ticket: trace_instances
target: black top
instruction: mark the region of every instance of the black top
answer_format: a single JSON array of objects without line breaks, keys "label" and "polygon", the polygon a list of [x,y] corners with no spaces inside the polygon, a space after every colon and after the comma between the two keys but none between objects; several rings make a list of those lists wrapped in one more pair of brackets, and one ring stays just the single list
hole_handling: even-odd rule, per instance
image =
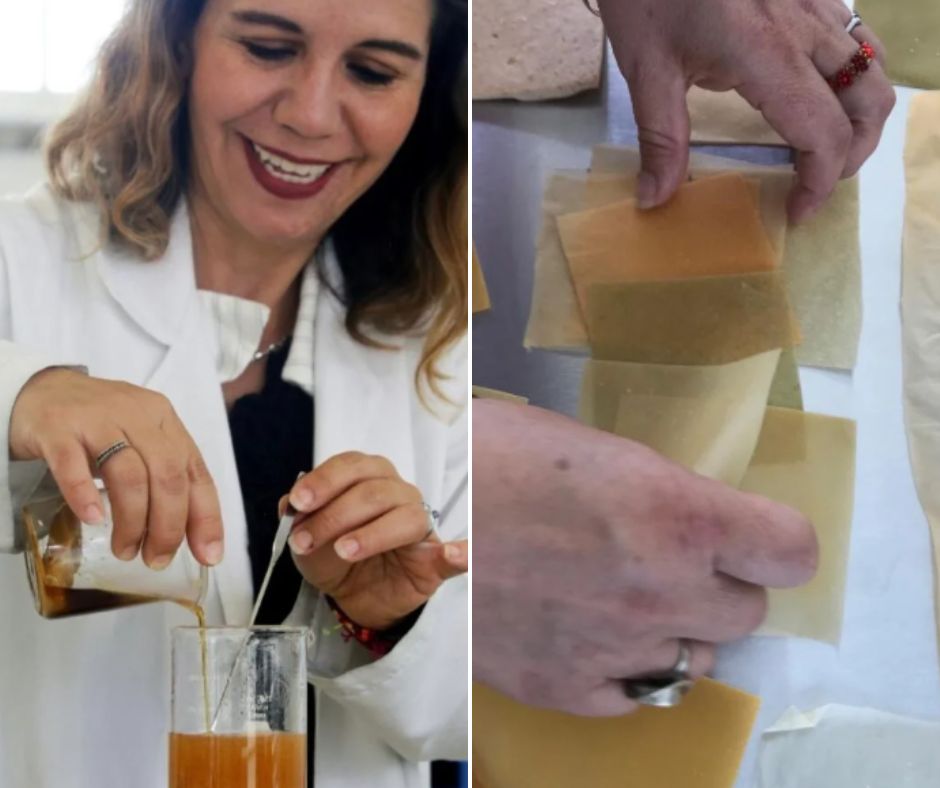
[{"label": "black top", "polygon": [[[229,410],[229,422],[247,522],[248,546],[255,596],[259,590],[270,559],[273,541],[278,523],[278,500],[292,489],[299,473],[309,471],[313,464],[312,450],[314,405],[312,397],[297,386],[281,379],[290,346],[290,342],[267,358],[264,386],[262,392],[241,396]],[[297,599],[302,578],[294,565],[289,548],[284,553],[275,568],[257,619],[258,624],[281,625],[291,611]],[[314,693],[308,683],[308,782],[312,785],[313,722],[315,718]]]}]

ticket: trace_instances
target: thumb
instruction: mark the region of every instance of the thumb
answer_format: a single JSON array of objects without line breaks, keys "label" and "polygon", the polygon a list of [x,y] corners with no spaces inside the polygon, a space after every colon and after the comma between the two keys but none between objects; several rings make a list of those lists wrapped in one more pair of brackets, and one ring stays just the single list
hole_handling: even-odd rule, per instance
[{"label": "thumb", "polygon": [[630,90],[637,128],[642,167],[637,184],[637,203],[642,210],[665,204],[687,178],[689,150],[690,123],[686,101],[687,83],[679,63],[656,58],[651,61],[637,62],[629,71],[625,71]]},{"label": "thumb", "polygon": [[468,559],[469,547],[467,539],[443,544],[440,548],[440,558],[438,562],[438,569],[441,579],[444,580],[468,572]]}]

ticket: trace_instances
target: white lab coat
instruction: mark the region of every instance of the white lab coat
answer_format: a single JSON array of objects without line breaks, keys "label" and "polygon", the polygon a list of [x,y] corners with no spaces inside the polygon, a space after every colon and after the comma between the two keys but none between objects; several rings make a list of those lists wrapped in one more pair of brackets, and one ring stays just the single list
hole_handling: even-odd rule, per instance
[{"label": "white lab coat", "polygon": [[[251,585],[244,514],[224,403],[214,364],[214,335],[195,287],[189,227],[185,209],[176,212],[168,252],[157,262],[145,263],[98,241],[98,220],[90,207],[60,202],[41,186],[21,200],[0,202],[0,446],[6,445],[9,416],[17,393],[31,374],[51,364],[84,365],[93,376],[125,380],[165,393],[200,448],[219,489],[226,535],[226,558],[214,575],[207,608],[210,622],[246,623],[251,606]],[[44,621],[34,612],[21,556],[0,555],[0,788],[165,788],[169,710],[169,631],[173,625],[194,623],[187,612],[166,602],[57,621]],[[417,788],[428,785],[428,759],[467,757],[467,581],[459,577],[444,584],[431,599],[414,627],[389,655],[375,662],[331,629],[336,620],[311,588],[303,590],[291,620],[310,625],[316,636],[308,673],[317,690],[314,776],[318,788]],[[413,379],[422,341],[408,338],[397,353],[367,348],[350,339],[343,326],[343,308],[323,286],[316,305],[314,462],[351,449],[386,456],[445,516],[441,526],[446,540],[467,536],[467,471],[466,350],[463,344],[450,353],[445,365],[453,376],[449,390],[459,407],[429,412],[418,399]],[[14,513],[39,476],[35,463],[10,463],[0,450],[0,551],[15,552],[20,543]]]}]

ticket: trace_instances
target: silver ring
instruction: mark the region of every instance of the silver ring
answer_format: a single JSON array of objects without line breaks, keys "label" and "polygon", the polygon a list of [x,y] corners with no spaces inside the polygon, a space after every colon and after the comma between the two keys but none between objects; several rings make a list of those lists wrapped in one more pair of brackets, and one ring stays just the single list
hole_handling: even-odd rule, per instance
[{"label": "silver ring", "polygon": [[845,28],[846,33],[850,34],[859,26],[863,23],[861,18],[859,14],[853,11],[852,16]]},{"label": "silver ring", "polygon": [[123,440],[119,440],[108,447],[98,455],[95,461],[96,469],[99,471],[105,462],[124,449],[129,448],[129,444]]},{"label": "silver ring", "polygon": [[638,704],[659,707],[672,707],[677,705],[693,686],[694,682],[689,673],[691,662],[691,651],[688,641],[682,639],[678,640],[679,652],[675,665],[666,673],[635,679],[624,680],[623,684],[625,695]]},{"label": "silver ring", "polygon": [[438,535],[438,525],[440,518],[440,513],[425,502],[421,502],[428,519],[428,529],[422,540],[423,541],[428,539],[433,535]]}]

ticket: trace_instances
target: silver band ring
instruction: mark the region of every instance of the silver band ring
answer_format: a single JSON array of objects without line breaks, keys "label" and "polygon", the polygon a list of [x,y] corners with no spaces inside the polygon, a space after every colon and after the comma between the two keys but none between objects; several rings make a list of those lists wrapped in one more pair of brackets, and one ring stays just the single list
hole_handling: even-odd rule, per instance
[{"label": "silver band ring", "polygon": [[423,541],[428,539],[433,535],[438,535],[438,525],[440,518],[440,513],[425,502],[421,502],[428,519],[428,529],[422,540]]},{"label": "silver band ring", "polygon": [[105,462],[124,449],[129,448],[129,444],[123,440],[119,440],[108,447],[98,455],[95,461],[96,469],[99,471]]},{"label": "silver band ring", "polygon": [[678,642],[679,652],[675,665],[666,673],[635,679],[624,680],[623,685],[625,694],[632,700],[641,705],[660,707],[675,707],[693,686],[694,682],[689,673],[691,662],[691,650],[688,641],[681,638]]},{"label": "silver band ring", "polygon": [[853,11],[852,16],[845,28],[846,33],[850,34],[859,26],[863,23],[861,18],[859,14]]}]

